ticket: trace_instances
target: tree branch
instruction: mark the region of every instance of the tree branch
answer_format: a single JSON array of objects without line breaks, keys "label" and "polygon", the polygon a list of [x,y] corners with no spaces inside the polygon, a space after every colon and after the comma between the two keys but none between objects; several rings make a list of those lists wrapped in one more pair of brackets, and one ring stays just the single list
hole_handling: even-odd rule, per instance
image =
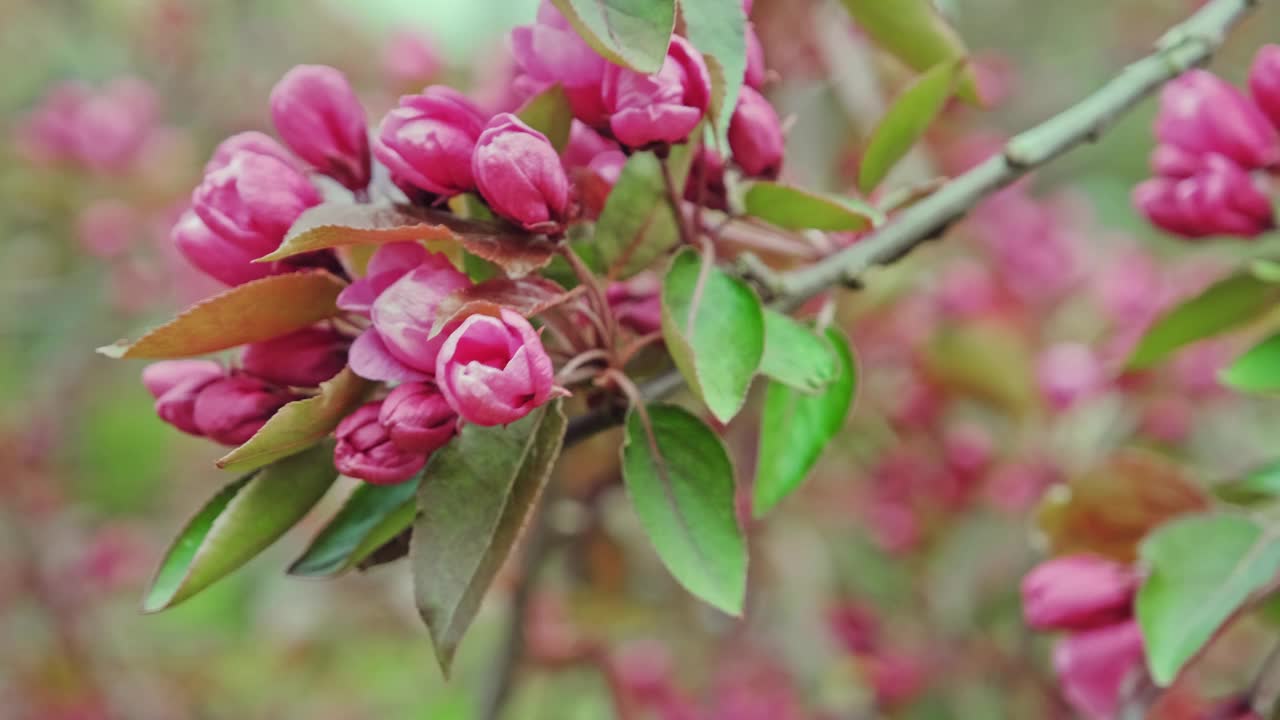
[{"label": "tree branch", "polygon": [[[1172,28],[1157,42],[1155,52],[1132,64],[1098,90],[1075,105],[1009,140],[1002,152],[948,182],[932,194],[911,205],[877,231],[857,243],[810,266],[777,277],[779,296],[773,307],[791,311],[821,291],[859,279],[869,268],[894,263],[928,240],[940,237],[951,224],[965,215],[982,200],[1031,171],[1046,164],[1081,145],[1096,141],[1123,115],[1170,80],[1209,59],[1235,25],[1263,0],[1212,0],[1184,22]],[[594,410],[570,422],[568,445],[621,422],[622,410],[612,405]],[[684,384],[674,369],[640,386],[641,393],[647,401],[659,400],[678,390]]]}]

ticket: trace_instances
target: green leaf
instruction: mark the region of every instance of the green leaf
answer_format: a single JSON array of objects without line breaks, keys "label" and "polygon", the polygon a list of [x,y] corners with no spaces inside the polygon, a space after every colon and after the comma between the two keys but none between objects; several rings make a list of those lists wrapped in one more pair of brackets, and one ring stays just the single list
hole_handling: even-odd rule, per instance
[{"label": "green leaf", "polygon": [[626,439],[621,451],[625,484],[636,513],[661,560],[676,579],[694,595],[726,613],[740,616],[744,599],[748,561],[746,546],[736,517],[734,471],[728,455],[716,434],[695,416],[677,406],[658,405],[630,410],[626,423]]},{"label": "green leaf", "polygon": [[271,339],[306,327],[339,314],[336,299],[346,283],[326,272],[311,270],[265,277],[231,288],[192,306],[167,323],[148,332],[132,344],[123,339],[111,345],[98,348],[97,352],[112,358],[134,358],[159,359],[191,357],[224,350],[241,345]]},{"label": "green leaf", "polygon": [[1224,501],[1239,505],[1254,505],[1275,500],[1280,497],[1280,461],[1276,461],[1250,471],[1242,477],[1227,482],[1214,485],[1211,489],[1214,495]]},{"label": "green leaf", "polygon": [[818,391],[835,379],[839,371],[838,358],[826,341],[807,326],[782,313],[766,308],[764,312],[765,328],[765,348],[759,372],[771,378],[803,392],[812,393]]},{"label": "green leaf", "polygon": [[301,576],[333,576],[354,568],[377,549],[410,527],[416,514],[416,493],[421,479],[420,475],[409,481],[391,485],[360,484],[352,493],[339,511],[316,536],[305,551],[289,568],[289,574]]},{"label": "green leaf", "polygon": [[233,482],[216,495],[184,528],[166,554],[144,598],[143,609],[147,612],[156,612],[176,605],[243,565],[271,544],[297,523],[319,500],[337,477],[332,458],[333,444],[326,442]]},{"label": "green leaf", "polygon": [[1280,301],[1280,286],[1258,278],[1253,273],[1243,272],[1231,276],[1214,284],[1200,294],[1180,304],[1164,315],[1149,328],[1138,344],[1129,360],[1129,367],[1141,369],[1154,365],[1178,349],[1192,342],[1213,336],[1244,325],[1262,315]]},{"label": "green leaf", "polygon": [[782,228],[795,230],[812,229],[828,231],[860,231],[882,223],[884,218],[881,212],[860,200],[806,190],[773,182],[754,182],[744,196],[745,209],[748,214]]},{"label": "green leaf", "polygon": [[289,403],[276,412],[249,440],[220,458],[216,464],[222,469],[237,472],[247,472],[300,452],[323,439],[353,410],[366,398],[373,384],[357,376],[345,367],[340,373],[320,385],[320,392],[314,396]]},{"label": "green leaf", "polygon": [[563,151],[568,142],[573,116],[568,99],[562,87],[558,84],[550,87],[529,99],[516,113],[521,120],[534,129],[545,135],[558,152]]},{"label": "green leaf", "polygon": [[941,111],[954,90],[957,77],[962,65],[961,61],[952,61],[937,65],[919,77],[898,95],[872,132],[861,161],[859,176],[859,189],[864,193],[869,193],[877,187],[890,171],[915,145]]},{"label": "green leaf", "polygon": [[1249,392],[1274,392],[1280,389],[1280,333],[1269,337],[1256,345],[1239,357],[1234,360],[1232,364],[1221,372],[1220,377],[1222,382],[1238,390]]},{"label": "green leaf", "polygon": [[[651,151],[632,154],[625,164],[617,182],[611,190],[595,227],[595,241],[600,261],[608,268],[611,277],[628,278],[645,269],[658,257],[676,245],[680,238],[676,218],[667,201],[660,160]],[[682,188],[691,166],[692,154],[689,143],[672,147],[667,161],[676,188]]]},{"label": "green leaf", "polygon": [[610,62],[647,74],[655,73],[662,67],[675,23],[675,0],[552,0],[553,4],[565,15],[577,33]]},{"label": "green leaf", "polygon": [[662,291],[662,326],[664,339],[678,368],[695,393],[705,402],[717,419],[726,423],[735,415],[743,403],[752,378],[759,368],[764,352],[764,315],[759,300],[748,285],[714,267],[705,267],[698,253],[690,248],[675,256],[664,280]]},{"label": "green leaf", "polygon": [[281,260],[298,254],[325,249],[359,245],[378,245],[388,243],[410,241],[457,240],[455,232],[442,224],[432,224],[403,208],[395,206],[366,204],[324,204],[305,210],[294,223],[281,244],[275,251],[261,258],[257,262]]},{"label": "green leaf", "polygon": [[801,484],[830,440],[841,430],[854,398],[857,379],[856,364],[847,339],[837,328],[828,328],[826,338],[839,356],[839,372],[835,379],[818,395],[806,395],[777,382],[771,382],[767,387],[762,415],[753,503],[754,513],[758,518],[767,513]]},{"label": "green leaf", "polygon": [[[930,0],[843,0],[845,7],[855,20],[878,44],[917,71],[924,71],[942,63],[967,57],[968,52],[958,34],[934,8]],[[960,96],[970,103],[979,104],[980,98],[972,69],[965,69],[958,90]]]},{"label": "green leaf", "polygon": [[1246,517],[1221,514],[1189,516],[1159,527],[1142,545],[1139,556],[1150,571],[1136,598],[1136,614],[1142,630],[1150,673],[1157,684],[1166,687],[1222,626],[1258,590],[1267,585],[1280,569],[1280,535],[1274,528],[1263,528]]},{"label": "green leaf", "polygon": [[413,526],[410,554],[414,571],[415,595],[418,609],[429,630],[441,669],[447,674],[460,641],[479,608],[485,592],[512,549],[523,526],[530,517],[560,451],[567,424],[559,399],[504,427],[465,426],[454,440],[431,456],[418,495],[418,515]]},{"label": "green leaf", "polygon": [[746,70],[746,19],[741,0],[686,0],[680,4],[687,39],[703,54],[711,76],[713,89],[709,111],[718,146],[723,149],[727,148],[727,135],[729,123],[736,106]]}]

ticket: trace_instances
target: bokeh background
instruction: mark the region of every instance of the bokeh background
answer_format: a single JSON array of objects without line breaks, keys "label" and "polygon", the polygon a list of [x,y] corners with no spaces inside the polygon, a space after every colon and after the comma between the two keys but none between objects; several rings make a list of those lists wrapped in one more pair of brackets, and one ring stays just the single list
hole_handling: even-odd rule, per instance
[{"label": "bokeh background", "polygon": [[[707,718],[1066,718],[1046,659],[1050,639],[1025,630],[1018,607],[1017,582],[1049,545],[1073,543],[1071,510],[1036,509],[1066,481],[1093,478],[1130,515],[1151,510],[1151,488],[1211,482],[1275,455],[1276,406],[1227,394],[1212,378],[1232,344],[1201,343],[1152,374],[1116,377],[1115,362],[1158,309],[1213,280],[1246,248],[1180,245],[1148,228],[1129,207],[1129,190],[1145,176],[1153,102],[1148,102],[1097,145],[1081,150],[986,205],[949,238],[872,280],[839,308],[859,352],[862,374],[857,410],[806,488],[765,525],[754,526],[749,620],[736,624],[696,605],[662,573],[618,490],[614,436],[576,448],[558,473],[567,495],[553,510],[563,535],[535,600],[530,651],[508,718],[612,718],[611,683],[633,693],[674,692]],[[182,264],[166,237],[215,143],[237,130],[270,130],[266,99],[273,82],[294,63],[325,63],[348,73],[375,121],[401,93],[445,81],[499,103],[508,70],[502,37],[534,14],[534,0],[329,0],[0,0],[0,465],[0,718],[19,720],[466,719],[490,680],[509,603],[509,583],[496,586],[460,654],[454,680],[442,681],[415,613],[407,568],[397,563],[323,583],[281,574],[339,498],[331,498],[299,529],[240,572],[160,616],[141,615],[138,598],[171,535],[226,480],[211,464],[220,449],[173,431],[154,416],[136,364],[109,362],[92,349],[155,323],[217,287]],[[952,108],[896,179],[907,184],[962,170],[1003,135],[1050,116],[1146,51],[1163,30],[1193,8],[1186,0],[949,0],[940,2],[976,54],[990,109]],[[757,0],[754,15],[774,77],[767,92],[791,122],[786,177],[811,187],[847,191],[862,139],[905,74],[868,48],[833,1]],[[1192,717],[1197,698],[1239,688],[1270,629],[1259,622],[1240,630],[1167,700],[1167,717]],[[49,157],[31,137],[32,117],[55,104],[71,81],[105,97],[81,157]],[[1277,41],[1280,13],[1271,7],[1235,35],[1214,68],[1238,81],[1258,44]],[[756,432],[750,411],[728,431],[741,477],[750,476]],[[585,662],[555,662],[556,651],[578,642],[602,648]]]}]

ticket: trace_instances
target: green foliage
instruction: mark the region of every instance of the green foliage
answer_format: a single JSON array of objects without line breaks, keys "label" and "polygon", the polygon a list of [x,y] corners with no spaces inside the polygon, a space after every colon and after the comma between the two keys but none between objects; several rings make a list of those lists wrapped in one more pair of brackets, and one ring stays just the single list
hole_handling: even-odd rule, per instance
[{"label": "green foliage", "polygon": [[726,613],[738,615],[742,612],[747,574],[747,550],[736,516],[733,466],[718,436],[696,417],[680,407],[657,404],[648,408],[632,408],[626,422],[626,439],[621,451],[625,483],[633,506],[660,559],[675,578],[694,595]]},{"label": "green foliage", "polygon": [[335,299],[345,285],[340,279],[324,271],[304,271],[266,277],[228,289],[189,308],[169,322],[150,331],[133,343],[122,340],[114,344],[98,348],[98,352],[108,357],[159,359],[192,357],[274,338],[309,326],[339,314]]},{"label": "green foliage", "polygon": [[[917,71],[923,71],[942,63],[966,58],[968,52],[958,34],[937,11],[930,0],[843,0],[843,4],[856,21],[878,44]],[[961,78],[958,90],[961,97],[974,104],[980,102],[975,78],[971,70],[966,70]]]},{"label": "green foliage", "polygon": [[579,35],[608,60],[646,74],[657,72],[663,64],[676,18],[676,0],[552,0],[554,5],[567,17]]},{"label": "green foliage", "polygon": [[692,44],[704,54],[712,80],[711,106],[708,111],[719,147],[725,148],[729,123],[736,106],[746,70],[746,19],[741,0],[686,0],[680,4],[686,35]]},{"label": "green foliage", "polygon": [[337,477],[332,460],[333,445],[326,442],[235,481],[218,493],[184,528],[168,551],[144,599],[143,608],[148,612],[163,610],[185,600],[250,560],[294,526],[320,499]]},{"label": "green foliage", "polygon": [[847,339],[838,329],[832,328],[826,331],[827,341],[838,357],[838,373],[818,394],[806,394],[779,382],[770,382],[767,388],[761,422],[753,505],[757,518],[766,514],[801,484],[829,442],[841,429],[852,405],[857,383],[857,367]]},{"label": "green foliage", "polygon": [[864,193],[869,193],[876,188],[892,169],[920,139],[944,107],[953,92],[962,63],[958,60],[937,65],[919,77],[896,97],[871,134],[862,158],[859,173],[859,189]]},{"label": "green foliage", "polygon": [[[676,245],[680,239],[676,217],[667,201],[661,161],[651,152],[640,152],[632,155],[625,164],[618,180],[610,192],[595,227],[595,243],[601,264],[609,269],[609,276],[627,278],[645,269],[663,253]],[[692,146],[688,143],[672,148],[667,160],[674,187],[683,188],[692,163]]]},{"label": "green foliage", "polygon": [[539,408],[521,420],[504,427],[465,426],[454,440],[430,457],[419,490],[410,553],[414,574],[415,596],[419,612],[427,626],[442,670],[448,675],[456,650],[479,608],[483,596],[512,549],[523,527],[531,516],[560,451],[567,424],[559,399]]},{"label": "green foliage", "polygon": [[1160,686],[1170,685],[1185,664],[1200,651],[1223,624],[1257,591],[1269,583],[1280,569],[1280,534],[1245,517],[1221,514],[1191,516],[1174,521],[1156,530],[1141,546],[1140,558],[1150,571],[1136,598],[1136,614],[1142,629],[1148,663],[1153,680]]},{"label": "green foliage", "polygon": [[1198,295],[1173,308],[1148,329],[1129,359],[1130,368],[1146,368],[1158,363],[1176,350],[1190,343],[1234,329],[1253,321],[1280,301],[1280,285],[1262,279],[1250,272],[1240,272],[1216,283]]},{"label": "green foliage", "polygon": [[1236,479],[1212,487],[1213,494],[1220,499],[1238,505],[1250,506],[1272,501],[1280,497],[1280,461],[1275,461],[1257,468]]},{"label": "green foliage", "polygon": [[247,472],[302,451],[320,441],[337,427],[341,420],[365,400],[374,385],[358,376],[345,367],[339,374],[321,384],[317,395],[289,403],[276,412],[250,439],[218,460],[217,465],[222,469],[237,472]]},{"label": "green foliage", "polygon": [[857,199],[812,191],[772,182],[756,182],[751,184],[744,197],[745,209],[748,214],[782,228],[795,230],[812,229],[828,231],[858,231],[867,229],[883,222],[883,215],[873,207]]},{"label": "green foliage", "polygon": [[340,574],[357,566],[379,548],[410,527],[416,513],[415,498],[421,475],[409,481],[391,485],[380,485],[362,483],[353,491],[339,511],[316,536],[304,552],[289,568],[289,574],[301,576],[331,576]]},{"label": "green foliage", "polygon": [[674,258],[664,280],[662,291],[662,326],[664,339],[675,363],[690,386],[720,421],[727,422],[738,412],[764,355],[764,319],[761,304],[752,289],[742,281],[706,263],[695,250],[686,249]]},{"label": "green foliage", "polygon": [[837,355],[825,340],[803,324],[782,313],[766,308],[764,312],[765,328],[765,348],[760,367],[760,373],[802,392],[816,392],[831,382],[839,372]]},{"label": "green foliage", "polygon": [[558,152],[563,151],[568,142],[573,118],[572,110],[563,88],[559,85],[554,85],[529,99],[517,112],[518,117],[529,126],[545,135]]},{"label": "green foliage", "polygon": [[1221,380],[1226,384],[1241,391],[1252,392],[1274,392],[1280,389],[1280,333],[1267,338],[1236,359],[1232,364],[1221,373]]}]

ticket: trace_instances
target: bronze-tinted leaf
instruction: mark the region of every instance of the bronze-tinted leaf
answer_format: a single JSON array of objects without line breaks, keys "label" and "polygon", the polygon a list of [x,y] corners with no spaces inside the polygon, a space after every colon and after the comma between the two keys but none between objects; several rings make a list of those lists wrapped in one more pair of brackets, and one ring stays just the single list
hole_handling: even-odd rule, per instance
[{"label": "bronze-tinted leaf", "polygon": [[568,300],[573,295],[552,280],[536,276],[514,280],[500,277],[485,281],[449,295],[437,306],[435,323],[430,334],[436,335],[446,326],[453,322],[474,314],[498,315],[500,309],[504,307],[512,309],[527,317],[539,314]]},{"label": "bronze-tinted leaf", "polygon": [[306,210],[292,226],[285,239],[275,251],[259,260],[261,262],[277,260],[312,251],[354,245],[375,245],[396,242],[423,240],[457,240],[455,233],[443,225],[430,222],[406,207],[385,205],[353,204],[347,205],[325,204]]},{"label": "bronze-tinted leaf", "polygon": [[303,328],[338,314],[336,299],[345,283],[327,272],[311,270],[266,277],[234,287],[194,305],[169,322],[150,331],[133,343],[123,340],[111,345],[98,348],[98,352],[109,357],[158,359],[191,357],[224,350],[245,344],[267,340]]}]

